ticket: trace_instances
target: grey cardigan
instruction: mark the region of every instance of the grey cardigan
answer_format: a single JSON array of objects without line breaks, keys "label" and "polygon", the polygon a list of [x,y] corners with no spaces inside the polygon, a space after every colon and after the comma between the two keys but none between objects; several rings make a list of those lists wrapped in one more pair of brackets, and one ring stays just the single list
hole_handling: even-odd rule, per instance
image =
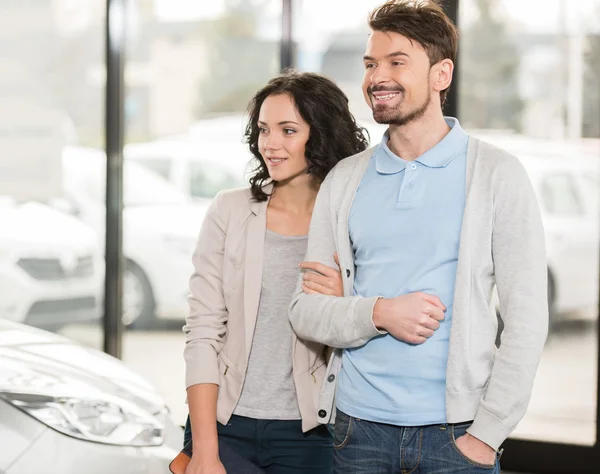
[{"label": "grey cardigan", "polygon": [[[548,329],[547,272],[543,226],[535,194],[525,170],[517,158],[471,136],[468,149],[466,177],[466,201],[461,232],[447,372],[446,395],[447,422],[453,423],[474,420],[468,432],[497,450],[525,414]],[[354,264],[348,228],[348,217],[355,193],[373,153],[371,149],[341,161],[323,181],[313,212],[306,259],[334,267],[334,252],[338,252],[344,278],[344,297],[304,294],[299,286],[290,307],[290,320],[298,337],[328,345],[336,349],[329,360],[328,371],[322,386],[318,414],[320,423],[333,422],[335,415],[335,384],[341,364],[341,349],[361,346],[380,333],[372,322],[373,307],[378,297],[364,298],[353,296]],[[497,319],[489,304],[495,283],[504,326],[500,348],[496,349]]]}]

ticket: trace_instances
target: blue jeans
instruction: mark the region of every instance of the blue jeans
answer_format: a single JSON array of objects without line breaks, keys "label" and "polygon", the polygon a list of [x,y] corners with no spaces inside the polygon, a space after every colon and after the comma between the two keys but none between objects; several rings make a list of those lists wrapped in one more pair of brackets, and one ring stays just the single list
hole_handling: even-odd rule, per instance
[{"label": "blue jeans", "polygon": [[341,474],[500,474],[499,454],[494,465],[483,465],[469,459],[460,452],[456,445],[456,439],[465,434],[471,423],[432,425],[417,427],[402,427],[366,421],[351,417],[337,409],[334,439],[334,473]]},{"label": "blue jeans", "polygon": [[[217,424],[219,446],[225,444],[228,448],[232,448],[233,454],[238,455],[262,469],[267,474],[333,474],[333,457],[332,438],[326,426],[322,425],[306,433],[302,433],[301,420],[259,420],[233,415],[227,425]],[[188,416],[184,438],[184,444],[191,439],[191,429]],[[229,473],[227,464],[228,460],[222,457],[222,461]]]}]

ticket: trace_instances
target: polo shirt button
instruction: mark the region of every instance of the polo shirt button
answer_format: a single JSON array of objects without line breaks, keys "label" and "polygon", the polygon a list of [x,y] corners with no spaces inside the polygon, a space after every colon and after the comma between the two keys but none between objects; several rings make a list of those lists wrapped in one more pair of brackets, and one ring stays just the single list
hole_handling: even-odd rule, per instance
[{"label": "polo shirt button", "polygon": [[334,374],[330,374],[328,377],[328,382],[333,382],[335,380],[335,376]]},{"label": "polo shirt button", "polygon": [[321,409],[321,410],[318,411],[318,414],[319,418],[325,418],[327,416],[327,412],[326,411]]},{"label": "polo shirt button", "polygon": [[417,167],[417,165],[413,163],[411,166],[411,169],[415,170]]},{"label": "polo shirt button", "polygon": [[346,269],[346,274],[348,278],[351,276],[351,273],[349,269]]}]

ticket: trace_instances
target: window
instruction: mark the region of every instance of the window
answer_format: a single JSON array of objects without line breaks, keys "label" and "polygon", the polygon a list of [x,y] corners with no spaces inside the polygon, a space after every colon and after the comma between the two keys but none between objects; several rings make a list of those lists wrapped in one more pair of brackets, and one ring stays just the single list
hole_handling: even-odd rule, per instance
[{"label": "window", "polygon": [[[598,213],[585,213],[586,195],[597,193],[598,184],[588,180],[589,189],[583,193],[579,178],[581,171],[577,149],[597,150],[598,135],[590,135],[600,124],[599,105],[597,91],[600,51],[596,26],[600,18],[599,2],[492,0],[460,0],[460,38],[458,106],[462,127],[474,133],[481,132],[501,142],[511,143],[510,152],[517,156],[532,155],[537,158],[533,178],[539,178],[539,202],[544,211],[543,222],[546,232],[546,251],[552,278],[550,284],[553,309],[549,337],[538,369],[528,412],[511,436],[517,439],[585,446],[596,443],[598,334],[598,252],[599,246]],[[592,163],[598,163],[598,155],[594,154]],[[583,472],[573,467],[564,471]]]},{"label": "window", "polygon": [[[102,341],[101,320],[102,313],[104,262],[101,240],[105,225],[95,228],[88,226],[84,216],[65,200],[67,174],[63,162],[64,155],[76,144],[98,149],[104,141],[105,57],[104,53],[105,1],[97,0],[71,2],[43,0],[39,1],[0,1],[0,20],[2,32],[0,43],[0,146],[2,153],[0,172],[0,319],[60,332],[85,344],[99,347]],[[98,169],[97,180],[105,179],[105,169]],[[104,192],[96,188],[101,200],[105,199]],[[39,333],[40,341],[46,337]]]}]

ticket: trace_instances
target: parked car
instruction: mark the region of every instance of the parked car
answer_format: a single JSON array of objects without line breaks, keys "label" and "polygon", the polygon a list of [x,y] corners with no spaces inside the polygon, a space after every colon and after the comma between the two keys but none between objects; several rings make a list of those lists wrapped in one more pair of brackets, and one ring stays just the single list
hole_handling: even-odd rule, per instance
[{"label": "parked car", "polygon": [[2,447],[0,458],[0,472],[8,474],[109,474],[163,474],[168,472],[168,464],[180,448],[183,437],[182,429],[173,423],[164,401],[146,381],[131,371],[118,360],[103,353],[75,343],[63,337],[16,323],[0,320],[0,440]]},{"label": "parked car", "polygon": [[66,324],[97,320],[100,318],[100,297],[102,289],[103,263],[95,232],[89,227],[75,218],[58,211],[42,203],[30,202],[21,203],[11,198],[1,198],[0,203],[0,289],[0,319],[22,322],[35,326],[55,330]]},{"label": "parked car", "polygon": [[[548,286],[551,314],[573,314],[574,310],[597,307],[599,282],[598,270],[600,235],[599,231],[598,196],[599,170],[598,165],[584,160],[538,156],[524,156],[522,160],[530,176],[539,199],[546,236],[546,244],[548,263]],[[595,180],[596,186],[586,184],[589,180]]]},{"label": "parked car", "polygon": [[598,307],[600,229],[599,196],[600,182],[600,157],[587,154],[574,146],[562,143],[545,142],[518,136],[487,135],[482,138],[518,156],[528,172],[538,199],[546,236],[546,248],[548,263],[548,296],[551,313],[551,324],[566,318],[597,318],[597,311],[580,311]]},{"label": "parked car", "polygon": [[234,141],[220,143],[213,139],[189,139],[180,138],[127,145],[124,151],[125,161],[133,161],[146,167],[159,174],[170,182],[187,196],[197,200],[210,200],[221,190],[246,186],[244,181],[245,173],[250,157],[247,146]]},{"label": "parked car", "polygon": [[[187,309],[188,281],[193,270],[191,257],[208,202],[190,202],[184,194],[157,174],[133,162],[125,161],[124,169],[123,251],[125,259],[123,323],[140,327],[150,327],[160,319],[184,320]],[[68,147],[63,154],[64,183],[66,196],[72,204],[72,212],[96,230],[103,243],[105,232],[105,155],[103,151],[81,147]]]}]

